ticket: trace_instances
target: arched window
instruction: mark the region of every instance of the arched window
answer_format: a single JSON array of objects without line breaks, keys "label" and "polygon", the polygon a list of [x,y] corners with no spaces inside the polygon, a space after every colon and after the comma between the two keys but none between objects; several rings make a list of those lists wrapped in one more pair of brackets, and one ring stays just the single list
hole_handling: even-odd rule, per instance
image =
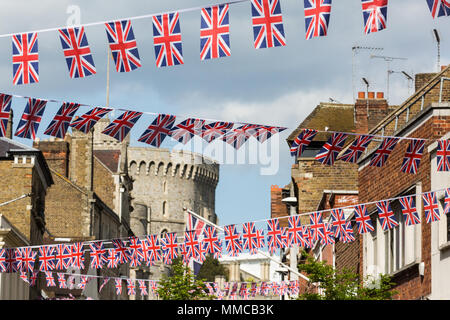
[{"label": "arched window", "polygon": [[166,237],[165,236],[165,234],[169,233],[168,232],[168,230],[167,229],[163,229],[160,234],[160,238]]}]

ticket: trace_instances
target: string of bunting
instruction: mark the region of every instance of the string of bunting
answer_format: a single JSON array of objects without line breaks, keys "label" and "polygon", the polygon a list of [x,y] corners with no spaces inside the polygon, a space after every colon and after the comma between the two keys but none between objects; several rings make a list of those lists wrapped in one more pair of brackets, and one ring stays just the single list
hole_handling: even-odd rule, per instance
[{"label": "string of bunting", "polygon": [[[60,289],[79,290],[84,290],[90,281],[96,279],[103,279],[98,291],[100,294],[103,289],[111,280],[114,284],[116,295],[121,295],[124,288],[123,282],[126,282],[127,295],[136,295],[137,287],[141,296],[150,296],[158,297],[159,280],[140,279],[132,278],[91,275],[50,271],[44,271],[46,284],[47,288],[56,287]],[[245,300],[257,295],[266,296],[295,295],[299,294],[300,281],[296,280],[279,281],[224,282],[222,290],[217,282],[204,282],[207,290],[202,292],[210,296],[214,296],[218,301],[228,296],[232,301],[240,297]],[[25,282],[31,286],[35,286],[40,273],[36,270],[29,274],[27,271],[20,271],[20,278]]]},{"label": "string of bunting", "polygon": [[[39,82],[38,32],[58,31],[61,42],[63,54],[67,64],[70,78],[80,78],[95,75],[96,69],[85,31],[85,26],[104,25],[109,45],[115,64],[117,72],[129,72],[142,67],[137,43],[131,23],[132,20],[148,18],[152,20],[155,63],[158,68],[184,64],[180,19],[180,12],[200,11],[200,60],[206,60],[231,56],[230,41],[229,5],[250,1],[254,39],[254,47],[258,49],[285,46],[286,42],[280,0],[235,0],[221,3],[213,6],[188,8],[168,13],[149,14],[110,21],[95,22],[75,27],[67,27],[51,28],[20,33],[2,34],[0,37],[12,37],[13,84],[17,85],[35,83]],[[307,40],[327,35],[331,12],[332,0],[305,0],[304,5],[305,31]],[[387,27],[388,0],[361,0],[365,34],[381,31]],[[426,0],[433,18],[450,15],[450,3],[444,0]]]},{"label": "string of bunting", "polygon": [[[159,235],[149,235],[142,237],[130,237],[126,239],[112,239],[112,248],[106,248],[107,240],[98,240],[68,244],[53,244],[38,246],[36,252],[32,247],[0,248],[0,272],[41,272],[73,268],[84,269],[86,253],[90,253],[88,261],[91,269],[115,268],[128,263],[130,267],[137,267],[143,264],[152,266],[160,262],[171,264],[174,258],[182,257],[184,263],[188,264],[193,260],[202,264],[208,254],[220,259],[224,251],[232,257],[238,257],[244,250],[254,254],[266,246],[271,254],[280,249],[295,246],[310,248],[319,242],[323,245],[333,244],[337,241],[348,243],[355,240],[351,220],[346,219],[343,208],[339,208],[265,220],[267,227],[266,237],[263,229],[256,229],[256,221],[244,223],[240,233],[235,224],[224,226],[224,235],[220,238],[217,228],[198,218],[188,209],[188,220],[183,242],[178,242],[177,232],[166,233]],[[403,219],[408,226],[419,224],[421,220],[415,202],[415,196],[421,195],[426,223],[440,221],[440,212],[436,193],[444,190],[443,214],[448,215],[450,211],[450,188],[355,205],[346,208],[354,208],[354,221],[360,234],[374,231],[372,218],[368,213],[367,206],[375,204],[382,229],[385,231],[397,227],[399,223],[391,206],[391,202],[396,200],[400,203]],[[310,218],[310,225],[302,225],[300,217],[308,214]],[[279,220],[288,218],[288,227],[280,227]],[[330,212],[329,222],[324,222],[322,214],[326,211]],[[36,268],[36,258],[39,262]]]},{"label": "string of bunting", "polygon": [[[148,112],[142,112],[110,107],[96,107],[79,116],[74,117],[80,106],[91,106],[85,104],[49,99],[34,98],[18,95],[0,94],[0,137],[5,136],[11,109],[12,97],[26,99],[27,103],[24,110],[14,135],[22,138],[35,139],[47,102],[61,103],[61,106],[43,134],[64,139],[69,126],[87,134],[97,122],[113,110],[125,111],[113,121],[101,132],[114,138],[120,142],[124,140],[130,131],[143,114],[157,115],[137,140],[154,147],[160,147],[163,141],[169,136],[179,143],[186,144],[195,136],[201,137],[208,143],[221,140],[231,145],[237,150],[252,137],[262,144],[276,134],[289,128],[285,127],[209,119],[182,116],[184,120],[175,125],[175,120],[181,116]],[[348,132],[322,131],[313,129],[302,129],[292,144],[290,150],[291,155],[298,158],[310,144],[318,132],[324,132],[332,134],[315,158],[321,163],[327,165],[333,165],[336,160],[340,160],[355,164],[371,142],[381,138],[381,144],[371,158],[370,166],[383,167],[394,148],[400,140],[411,140],[404,157],[401,171],[413,174],[417,173],[426,142],[431,139],[359,134]],[[450,171],[450,140],[438,139],[437,156],[437,171]],[[349,135],[357,136],[341,156],[337,157],[344,148],[346,140]]]}]

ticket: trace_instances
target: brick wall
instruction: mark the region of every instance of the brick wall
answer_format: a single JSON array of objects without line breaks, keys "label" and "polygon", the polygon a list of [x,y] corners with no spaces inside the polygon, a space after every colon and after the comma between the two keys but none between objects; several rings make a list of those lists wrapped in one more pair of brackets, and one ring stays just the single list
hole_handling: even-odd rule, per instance
[{"label": "brick wall", "polygon": [[60,140],[54,141],[36,141],[33,143],[33,147],[40,150],[43,154],[46,160],[49,167],[55,170],[66,177],[68,177],[69,151],[69,147],[68,142]]},{"label": "brick wall", "polygon": [[[288,206],[284,203],[282,201],[282,193],[283,189],[275,185],[271,185],[271,218],[276,218],[289,216],[289,210]],[[280,227],[288,227],[288,219],[280,219],[279,222],[280,223]]]},{"label": "brick wall", "polygon": [[[314,159],[300,159],[297,164],[293,165],[292,170],[292,177],[297,185],[298,191],[298,213],[315,211],[323,195],[324,190],[358,190],[358,180],[357,165],[351,164],[342,161],[338,161],[332,166],[324,165]],[[306,217],[306,224],[310,218]]]},{"label": "brick wall", "polygon": [[93,187],[94,191],[102,200],[108,207],[114,209],[115,182],[111,172],[96,158],[94,156],[94,174]]}]

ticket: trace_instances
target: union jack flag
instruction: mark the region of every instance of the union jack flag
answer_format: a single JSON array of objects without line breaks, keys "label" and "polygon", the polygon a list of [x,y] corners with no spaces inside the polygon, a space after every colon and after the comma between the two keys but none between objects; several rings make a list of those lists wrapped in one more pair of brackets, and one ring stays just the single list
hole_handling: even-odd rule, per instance
[{"label": "union jack flag", "polygon": [[257,236],[255,224],[254,222],[248,222],[243,224],[243,230],[242,234],[243,244],[243,250],[250,250],[248,251],[253,252],[257,251],[257,241],[256,236]]},{"label": "union jack flag", "polygon": [[39,249],[39,271],[50,271],[54,269],[55,267],[55,260],[54,247],[52,246],[41,246]]},{"label": "union jack flag", "polygon": [[125,244],[121,239],[113,239],[112,242],[114,247],[117,260],[118,264],[123,264],[128,263],[131,259],[128,248]]},{"label": "union jack flag", "polygon": [[237,230],[236,225],[232,224],[233,225],[228,225],[224,227],[224,235],[226,247],[227,252],[233,257],[237,256],[241,253],[243,249],[242,244],[242,240],[241,235]]},{"label": "union jack flag", "polygon": [[321,239],[321,244],[326,245],[333,244],[335,243],[333,227],[332,228],[332,224],[326,223],[324,223],[323,233],[324,235],[323,239]]},{"label": "union jack flag", "polygon": [[[197,263],[202,264],[206,259],[206,250],[200,241],[199,242],[199,249],[197,258],[195,260]],[[194,265],[193,268],[195,268]]]},{"label": "union jack flag", "polygon": [[387,14],[388,0],[362,0],[362,8],[363,12],[364,24],[365,25],[364,30],[365,34],[370,34],[368,33],[380,31],[386,28],[387,22]]},{"label": "union jack flag", "polygon": [[135,280],[131,279],[127,279],[127,291],[128,289],[127,294],[130,295],[134,295],[136,294],[135,289]]},{"label": "union jack flag", "polygon": [[369,166],[373,166],[380,167],[384,166],[389,156],[398,142],[400,138],[391,138],[387,137],[389,138],[385,138],[379,147],[373,155],[370,162]]},{"label": "union jack flag", "polygon": [[267,236],[266,238],[267,242],[267,246],[269,250],[269,251],[272,255],[275,251],[275,250],[283,247],[282,239],[282,229],[280,228],[279,221],[276,217],[275,219],[271,219],[267,221]]},{"label": "union jack flag", "polygon": [[445,190],[444,207],[444,214],[450,214],[450,188],[448,188]]},{"label": "union jack flag", "polygon": [[36,284],[36,283],[38,276],[38,272],[40,271],[35,270],[31,272],[31,276],[30,278],[31,282],[30,284],[31,286],[35,286]]},{"label": "union jack flag", "polygon": [[164,259],[164,263],[168,264],[172,264],[173,259],[177,258],[178,254],[178,250],[177,233],[173,232],[171,233],[165,233],[164,237],[161,242],[161,248],[163,253]]},{"label": "union jack flag", "polygon": [[12,97],[11,95],[1,94],[0,95],[0,137],[4,137],[6,134],[7,127],[11,109],[11,105]]},{"label": "union jack flag", "polygon": [[217,234],[217,232],[216,228],[212,227],[213,226],[206,225],[203,232],[203,237],[202,244],[204,249],[206,253],[213,254],[216,259],[218,259],[222,254],[222,245],[220,240]]},{"label": "union jack flag", "polygon": [[144,241],[143,240],[143,245],[144,261],[146,261],[148,267],[149,266],[153,265],[157,262],[162,260],[162,254],[160,242],[158,236],[159,235],[148,235]]},{"label": "union jack flag", "polygon": [[23,113],[20,121],[16,130],[15,135],[22,138],[26,138],[35,140],[36,135],[40,122],[42,118],[47,101],[33,98],[29,98],[27,104]]},{"label": "union jack flag", "polygon": [[62,47],[68,68],[69,72],[71,78],[80,78],[96,74],[96,70],[91,52],[83,26],[82,28],[75,27],[71,28],[59,29],[60,38]]},{"label": "union jack flag", "polygon": [[425,140],[417,139],[413,139],[410,143],[405,154],[402,165],[401,170],[402,172],[406,173],[417,174],[422,155],[424,150]]},{"label": "union jack flag", "polygon": [[288,128],[282,127],[268,126],[260,125],[262,126],[257,126],[255,129],[255,133],[253,134],[257,140],[261,143],[263,143],[274,135],[283,131],[287,129]]},{"label": "union jack flag", "polygon": [[204,125],[202,129],[202,138],[208,142],[209,143],[210,143],[217,138],[218,138],[224,135],[233,127],[233,123],[227,122],[215,122]]},{"label": "union jack flag", "polygon": [[302,237],[304,241],[304,247],[309,248],[311,248],[313,245],[313,240],[312,231],[310,227],[305,225],[306,226],[302,226]]},{"label": "union jack flag", "polygon": [[268,286],[267,282],[263,281],[260,286],[260,291],[261,295],[266,296],[268,295],[269,288],[269,284]]},{"label": "union jack flag", "polygon": [[107,36],[110,48],[116,67],[116,72],[129,72],[141,66],[137,45],[134,35],[130,20],[125,20],[119,21],[105,23]]},{"label": "union jack flag", "polygon": [[282,227],[282,232],[281,236],[282,248],[286,248],[290,247],[291,243],[290,244],[290,239],[287,227]]},{"label": "union jack flag", "polygon": [[428,223],[438,221],[440,220],[440,217],[439,208],[435,192],[430,192],[422,195],[424,209],[425,213],[426,221]]},{"label": "union jack flag", "polygon": [[299,158],[306,148],[311,142],[317,133],[317,131],[312,129],[303,129],[298,136],[293,142],[290,149],[291,155],[291,156]]},{"label": "union jack flag", "polygon": [[19,275],[20,279],[21,279],[25,282],[29,284],[30,284],[29,280],[28,279],[27,272],[25,271],[19,271],[20,273],[20,277]]},{"label": "union jack flag", "polygon": [[310,215],[310,227],[312,235],[312,239],[314,242],[319,240],[320,239],[321,241],[325,241],[325,223],[323,222],[322,215],[320,212],[315,212],[311,214]]},{"label": "union jack flag", "polygon": [[341,151],[344,145],[348,135],[343,133],[333,133],[332,135],[319,152],[314,158],[323,164],[333,165],[335,160],[337,156]]},{"label": "union jack flag", "polygon": [[280,2],[279,0],[252,0],[252,21],[254,37],[254,45],[256,49],[280,46],[285,46],[286,42],[284,32]]},{"label": "union jack flag", "polygon": [[153,26],[154,44],[156,60],[156,67],[162,67],[183,64],[181,33],[179,18],[179,12],[169,13],[153,16]]},{"label": "union jack flag", "polygon": [[84,290],[88,282],[91,278],[90,278],[87,276],[81,275],[80,278],[80,283],[78,285],[78,289],[80,289]]},{"label": "union jack flag", "polygon": [[181,143],[185,144],[189,142],[194,135],[201,136],[203,126],[206,120],[197,119],[193,118],[189,118],[174,126],[169,132],[170,136],[175,140]]},{"label": "union jack flag", "polygon": [[281,295],[281,288],[280,284],[276,283],[278,282],[273,281],[272,284],[272,289],[273,295]]},{"label": "union jack flag", "polygon": [[19,34],[12,36],[12,51],[13,73],[13,84],[16,85],[33,83],[37,83],[39,80],[39,65],[38,46],[37,33],[25,33],[23,34]]},{"label": "union jack flag", "polygon": [[53,276],[51,271],[45,271],[46,282],[46,286],[49,287],[56,286],[56,284]]},{"label": "union jack flag", "polygon": [[171,115],[159,114],[158,116],[148,127],[138,140],[138,141],[146,143],[158,148],[159,148],[164,139],[169,135],[175,121],[176,117]]},{"label": "union jack flag", "polygon": [[147,286],[144,280],[138,280],[140,292],[141,296],[147,296],[148,294]]},{"label": "union jack flag", "polygon": [[304,246],[304,241],[302,232],[302,228],[300,216],[290,216],[288,219],[288,234],[290,239],[289,241],[291,244]]},{"label": "union jack flag", "polygon": [[17,248],[13,250],[15,250],[15,255],[17,263],[17,269],[18,271],[22,271],[23,270],[22,265],[22,250],[21,248]]},{"label": "union jack flag", "polygon": [[200,241],[199,241],[197,233],[194,231],[185,231],[185,237],[184,244],[186,252],[186,258],[188,262],[192,259],[198,260],[200,253]]},{"label": "union jack flag", "polygon": [[116,139],[121,142],[127,135],[131,129],[143,114],[142,112],[130,111],[126,111],[120,115],[117,119],[113,120],[102,132],[102,133],[110,136]]},{"label": "union jack flag", "polygon": [[438,140],[438,145],[436,154],[437,156],[437,171],[450,171],[450,140],[448,139],[446,140]]},{"label": "union jack flag", "polygon": [[4,249],[0,249],[0,268],[1,272],[11,273],[19,271],[18,270],[18,262],[16,258],[16,250],[13,248],[6,248]]},{"label": "union jack flag", "polygon": [[342,209],[335,209],[331,210],[331,223],[334,234],[334,237],[340,239],[338,240],[343,241],[343,237],[345,236],[346,230],[345,228],[346,224],[346,220],[344,212]]},{"label": "union jack flag", "polygon": [[107,256],[106,254],[107,266],[109,268],[117,268],[118,266],[118,260],[116,254],[116,250],[113,248],[109,248],[111,249],[107,249]]},{"label": "union jack flag", "polygon": [[55,255],[56,260],[56,264],[55,269],[57,270],[61,270],[68,269],[72,264],[72,258],[71,249],[69,245],[63,244],[59,244],[57,245],[56,246],[56,257]]},{"label": "union jack flag", "polygon": [[364,135],[360,135],[358,138],[353,141],[353,142],[344,153],[342,156],[338,157],[338,160],[342,160],[346,162],[352,163],[356,163],[357,162],[359,158],[366,149],[372,140],[373,136]]},{"label": "union jack flag", "polygon": [[130,259],[130,266],[132,267],[136,267],[141,265],[141,262],[144,258],[142,242],[139,238],[133,236],[129,238],[128,255]]},{"label": "union jack flag", "polygon": [[429,7],[433,19],[437,17],[446,16],[450,16],[450,1],[446,0],[427,0],[427,3]]},{"label": "union jack flag", "polygon": [[[265,245],[264,239],[265,239],[264,235],[264,231],[260,229],[257,229],[256,232],[256,247],[259,249],[263,248]],[[256,254],[257,252],[257,250],[254,251],[249,253],[253,254]]]},{"label": "union jack flag", "polygon": [[117,279],[116,277],[115,282],[116,295],[121,295],[122,291],[122,279]]},{"label": "union jack flag", "polygon": [[90,247],[90,259],[91,259],[90,263],[90,267],[94,269],[98,269],[103,267],[103,265],[107,262],[106,255],[106,249],[105,251],[103,242],[99,241],[93,243],[89,245]]},{"label": "union jack flag", "polygon": [[222,138],[222,140],[234,147],[236,150],[240,148],[252,135],[254,135],[255,131],[258,127],[258,126],[251,124],[246,124],[231,130],[226,133]]},{"label": "union jack flag", "polygon": [[80,107],[80,104],[74,103],[68,103],[64,102],[51,122],[44,133],[44,134],[52,136],[59,138],[64,138],[70,123],[74,115]]},{"label": "union jack flag", "polygon": [[406,220],[406,224],[409,226],[417,224],[421,223],[420,222],[420,218],[417,211],[414,199],[414,197],[410,196],[402,198],[400,198],[399,201],[401,205],[403,215]]},{"label": "union jack flag", "polygon": [[21,249],[21,266],[22,270],[30,272],[33,272],[37,253],[32,250],[32,248],[26,247]]},{"label": "union jack flag", "polygon": [[390,203],[389,201],[381,201],[376,203],[376,205],[378,210],[378,214],[382,227],[384,231],[391,229],[398,226],[399,225],[394,216],[394,213],[391,208]]},{"label": "union jack flag", "polygon": [[97,122],[99,120],[112,110],[112,109],[107,108],[95,107],[95,108],[80,116],[75,119],[70,125],[72,127],[86,134],[90,131],[90,130]]},{"label": "union jack flag", "polygon": [[297,295],[299,292],[299,280],[291,280],[289,284],[289,288],[291,296],[292,295]]},{"label": "union jack flag", "polygon": [[63,273],[57,273],[57,277],[59,284],[59,288],[65,289],[66,287],[67,289],[65,274]]},{"label": "union jack flag", "polygon": [[355,239],[353,232],[353,229],[351,223],[351,221],[347,221],[346,225],[345,226],[345,231],[342,235],[341,240],[343,243],[348,243],[356,240]]},{"label": "union jack flag", "polygon": [[304,0],[305,21],[306,39],[308,40],[317,37],[322,36],[326,36],[330,17],[332,1],[330,0]]},{"label": "union jack flag", "polygon": [[188,257],[188,252],[185,243],[180,243],[179,246],[179,252],[183,260],[184,265],[185,264],[189,264],[189,263],[191,259],[192,258]]},{"label": "union jack flag", "polygon": [[71,245],[72,264],[72,268],[73,267],[80,269],[84,269],[84,245],[82,242],[78,242]]},{"label": "union jack flag", "polygon": [[221,57],[230,56],[229,21],[229,4],[224,4],[222,5],[204,8],[201,11],[200,45],[200,56],[201,60],[212,59]]},{"label": "union jack flag", "polygon": [[358,228],[358,232],[361,234],[369,232],[373,232],[374,230],[370,216],[368,214],[367,209],[365,205],[358,205],[356,206],[355,207],[355,218]]}]

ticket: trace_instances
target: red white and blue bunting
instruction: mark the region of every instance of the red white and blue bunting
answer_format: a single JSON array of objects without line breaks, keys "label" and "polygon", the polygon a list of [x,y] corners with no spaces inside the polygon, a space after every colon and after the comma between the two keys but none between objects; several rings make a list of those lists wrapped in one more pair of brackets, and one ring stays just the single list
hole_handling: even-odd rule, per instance
[{"label": "red white and blue bunting", "polygon": [[[100,25],[105,26],[107,38],[117,72],[130,72],[142,66],[136,38],[131,24],[132,20],[152,19],[156,68],[184,64],[180,18],[181,12],[198,11],[200,16],[200,60],[206,60],[230,56],[229,5],[251,1],[251,18],[254,37],[254,45],[256,49],[286,46],[286,39],[281,8],[281,0],[234,0],[208,7],[193,7],[171,12],[150,14],[107,21],[94,22],[75,27],[59,27],[25,32],[0,35],[0,37],[12,37],[13,85],[30,84],[39,82],[38,34],[56,30],[61,40],[63,55],[66,61],[70,78],[79,78],[96,75],[96,69],[85,31],[85,27]],[[331,12],[332,0],[304,0],[305,32],[307,40],[327,35]],[[387,29],[387,20],[388,0],[361,0],[365,35]],[[433,18],[450,15],[450,2],[446,0],[426,0]]]},{"label": "red white and blue bunting", "polygon": [[[242,226],[242,233],[235,224],[222,227],[224,232],[220,233],[216,227],[201,219],[194,213],[187,210],[188,220],[184,236],[178,236],[174,232],[161,235],[149,235],[141,237],[130,237],[123,239],[97,240],[73,243],[54,244],[0,249],[0,272],[11,273],[20,273],[24,279],[27,273],[33,275],[38,272],[46,273],[48,283],[53,283],[48,272],[56,272],[62,274],[70,268],[81,269],[89,268],[94,269],[116,268],[125,263],[131,267],[152,266],[158,263],[171,264],[175,258],[180,257],[187,265],[193,260],[202,264],[208,254],[220,259],[225,252],[232,257],[238,257],[245,251],[253,255],[259,251],[267,248],[272,254],[279,250],[297,245],[306,248],[313,248],[316,244],[327,245],[340,241],[344,243],[355,241],[356,235],[351,227],[355,224],[360,234],[374,231],[373,224],[377,216],[384,231],[395,228],[399,225],[391,206],[392,202],[399,201],[405,224],[412,225],[423,223],[418,213],[416,203],[418,199],[424,210],[425,224],[433,223],[440,220],[441,212],[436,193],[443,193],[442,214],[450,215],[450,188],[381,200],[335,209],[331,209],[245,223]],[[354,209],[354,214],[351,219],[345,217],[343,209]],[[311,223],[302,225],[300,216],[308,216]],[[265,222],[266,230],[255,228],[258,222]],[[288,227],[281,227],[279,221],[288,218]],[[369,214],[367,209],[376,205],[376,210]],[[68,285],[61,282],[61,286]],[[323,215],[328,212],[327,218]]]}]

